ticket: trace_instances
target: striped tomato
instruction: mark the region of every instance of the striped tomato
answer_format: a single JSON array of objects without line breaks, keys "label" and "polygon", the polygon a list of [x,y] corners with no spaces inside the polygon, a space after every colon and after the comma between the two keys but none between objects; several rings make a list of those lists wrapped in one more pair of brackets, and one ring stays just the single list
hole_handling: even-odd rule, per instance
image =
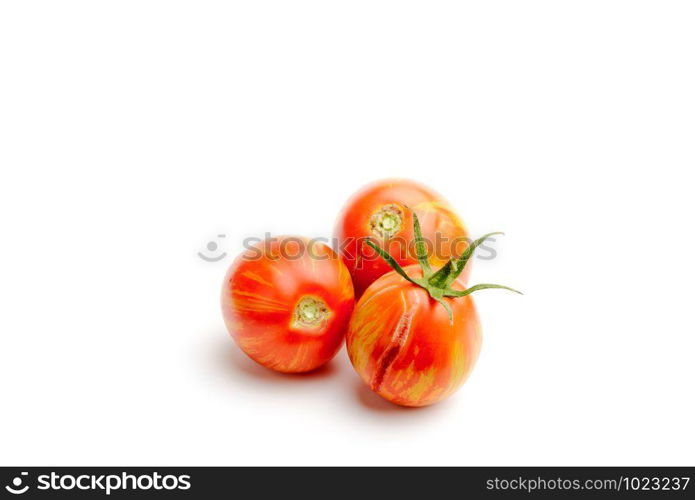
[{"label": "striped tomato", "polygon": [[375,281],[366,291],[357,304],[351,319],[346,339],[349,357],[356,371],[372,390],[389,401],[403,406],[426,406],[442,400],[455,392],[471,372],[480,351],[481,339],[480,322],[470,293],[484,288],[503,288],[516,291],[500,285],[482,284],[467,288],[460,274],[476,247],[493,233],[471,243],[460,258],[450,260],[436,272],[432,271],[422,244],[417,216],[414,216],[414,231],[419,264],[403,268],[374,242],[368,242],[394,270]]},{"label": "striped tomato", "polygon": [[[432,264],[442,265],[453,255],[461,252],[465,246],[468,233],[463,223],[445,199],[424,185],[406,179],[388,179],[370,184],[358,192],[347,202],[338,218],[334,233],[339,252],[352,275],[356,297],[360,297],[371,283],[392,269],[366,244],[367,239],[371,239],[384,249],[402,266],[418,263],[413,247],[412,214],[417,212]],[[464,280],[471,270],[465,269]]]},{"label": "striped tomato", "polygon": [[354,304],[353,288],[348,270],[337,255],[327,245],[299,237],[279,237],[259,244],[240,255],[227,272],[222,291],[222,309],[228,331],[242,350],[251,358],[262,365],[277,371],[293,373],[310,371],[319,367],[332,359],[340,347]]}]

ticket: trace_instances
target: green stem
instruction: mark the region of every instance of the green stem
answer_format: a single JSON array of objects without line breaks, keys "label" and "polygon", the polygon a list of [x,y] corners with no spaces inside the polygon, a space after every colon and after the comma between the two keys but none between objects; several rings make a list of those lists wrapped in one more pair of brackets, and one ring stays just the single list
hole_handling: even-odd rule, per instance
[{"label": "green stem", "polygon": [[423,278],[427,279],[431,276],[432,272],[427,256],[427,250],[426,245],[422,236],[420,223],[417,214],[411,210],[413,216],[413,220],[415,240],[415,246],[417,257],[423,272]]},{"label": "green stem", "polygon": [[445,308],[449,316],[449,320],[453,325],[453,315],[452,310],[446,299],[453,300],[466,296],[478,290],[493,288],[504,289],[521,294],[521,292],[506,286],[494,284],[480,284],[472,286],[464,290],[455,290],[450,287],[461,273],[477,247],[493,235],[500,235],[504,233],[496,232],[487,234],[471,243],[460,258],[447,261],[440,269],[433,273],[427,257],[427,250],[422,234],[419,220],[415,212],[411,210],[413,217],[413,226],[415,238],[415,246],[417,258],[422,270],[423,278],[419,279],[410,277],[390,254],[369,238],[366,243],[372,248],[401,276],[408,281],[425,289],[431,297]]},{"label": "green stem", "polygon": [[396,261],[393,257],[375,243],[370,239],[367,239],[366,243],[378,253],[395,271],[405,279],[415,284],[420,285],[416,280],[408,276],[402,268]]},{"label": "green stem", "polygon": [[519,291],[509,287],[501,285],[493,284],[478,284],[461,291],[449,289],[444,294],[445,297],[450,297],[455,298],[462,297],[468,295],[473,292],[478,290],[495,288],[504,289],[523,295],[523,293]]},{"label": "green stem", "polygon": [[484,241],[495,235],[502,235],[505,233],[499,232],[492,232],[494,233],[489,233],[474,241],[468,246],[460,258],[456,260],[450,259],[445,266],[436,273],[431,279],[440,285],[446,287],[452,284],[455,280],[462,272],[473,253]]}]

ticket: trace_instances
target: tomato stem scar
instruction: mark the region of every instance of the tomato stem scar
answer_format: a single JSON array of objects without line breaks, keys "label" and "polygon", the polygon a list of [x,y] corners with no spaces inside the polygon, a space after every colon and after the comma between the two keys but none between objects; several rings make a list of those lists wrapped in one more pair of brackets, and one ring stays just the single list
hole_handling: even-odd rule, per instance
[{"label": "tomato stem scar", "polygon": [[372,214],[369,222],[372,233],[382,238],[386,239],[391,237],[400,232],[403,224],[403,212],[395,203],[383,206]]},{"label": "tomato stem scar", "polygon": [[329,316],[330,311],[325,303],[320,299],[313,297],[305,296],[298,301],[295,307],[293,315],[293,322],[295,326],[300,326],[314,328],[320,326],[325,319]]}]

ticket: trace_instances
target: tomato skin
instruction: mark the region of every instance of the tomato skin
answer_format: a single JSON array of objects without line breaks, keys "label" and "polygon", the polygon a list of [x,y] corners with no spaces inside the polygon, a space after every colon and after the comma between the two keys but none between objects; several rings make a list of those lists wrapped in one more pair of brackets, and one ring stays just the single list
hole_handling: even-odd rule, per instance
[{"label": "tomato skin", "polygon": [[[466,227],[444,198],[427,187],[414,181],[403,179],[386,179],[366,186],[349,199],[338,218],[335,228],[334,235],[342,258],[350,271],[355,289],[355,295],[358,299],[369,285],[381,276],[391,271],[390,266],[365,244],[365,239],[371,237],[392,255],[401,266],[405,266],[417,263],[412,243],[414,238],[412,210],[416,212],[421,225],[423,237],[434,245],[438,234],[440,240],[445,238],[448,243],[441,245],[439,252],[430,252],[430,263],[436,268],[444,264],[452,254],[460,253],[465,247],[464,240],[469,237]],[[374,215],[387,206],[394,206],[401,211],[402,222],[399,231],[386,243],[384,237],[375,232],[371,225]],[[470,273],[471,261],[463,272],[462,278],[466,280]]]},{"label": "tomato skin", "polygon": [[[443,306],[431,298],[426,290],[405,280],[394,271],[381,277],[368,288],[355,307],[348,330],[346,341],[349,357],[355,369],[366,384],[384,399],[403,406],[426,406],[442,400],[454,393],[468,377],[479,355],[482,338],[480,324],[474,303],[470,295],[454,299],[445,298],[453,313],[453,325]],[[415,278],[423,277],[420,267],[415,265],[404,269],[408,275]],[[460,279],[456,279],[454,289],[465,289],[465,283]]]},{"label": "tomato skin", "polygon": [[[324,244],[301,238],[284,236],[258,244],[240,255],[229,268],[224,281],[221,300],[224,319],[229,332],[240,348],[255,361],[268,368],[281,372],[296,373],[314,370],[331,360],[340,348],[354,303],[354,294],[349,272],[336,253]],[[299,315],[300,304],[321,305],[319,315],[326,316],[315,324],[303,323]]]}]

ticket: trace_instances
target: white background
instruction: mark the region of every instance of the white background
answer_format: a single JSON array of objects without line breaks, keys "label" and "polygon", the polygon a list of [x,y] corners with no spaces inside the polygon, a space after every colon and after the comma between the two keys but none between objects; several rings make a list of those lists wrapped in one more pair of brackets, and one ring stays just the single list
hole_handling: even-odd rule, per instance
[{"label": "white background", "polygon": [[[695,162],[695,3],[687,1],[294,1],[137,1],[2,2],[0,9],[0,462],[4,465],[456,464],[461,465],[694,465],[695,292],[692,179]],[[389,176],[411,177],[438,189],[456,207],[474,234],[504,229],[496,261],[477,261],[473,281],[500,282],[522,289],[526,296],[484,290],[476,298],[484,329],[483,353],[469,382],[447,402],[420,410],[406,410],[384,403],[363,386],[342,351],[327,369],[310,376],[278,376],[247,361],[226,334],[217,303],[222,277],[244,238],[269,232],[328,236],[344,199],[366,182]],[[227,258],[213,265],[196,256],[217,234]]]}]

